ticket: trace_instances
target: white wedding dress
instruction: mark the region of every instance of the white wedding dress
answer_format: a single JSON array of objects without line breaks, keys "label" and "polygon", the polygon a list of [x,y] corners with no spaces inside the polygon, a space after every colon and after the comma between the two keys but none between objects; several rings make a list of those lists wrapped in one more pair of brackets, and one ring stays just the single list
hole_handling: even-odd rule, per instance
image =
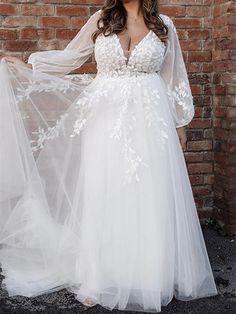
[{"label": "white wedding dress", "polygon": [[[0,198],[0,241],[1,245],[0,262],[5,277],[2,285],[10,295],[36,296],[65,288],[74,293],[76,298],[82,303],[88,296],[107,309],[160,312],[163,305],[167,305],[174,296],[180,300],[189,300],[218,294],[216,288],[201,229],[188,175],[185,160],[176,129],[189,123],[194,115],[193,99],[177,34],[172,20],[166,15],[160,15],[169,29],[168,42],[164,44],[151,30],[135,47],[128,58],[125,54],[117,35],[99,35],[94,45],[90,36],[95,30],[101,10],[93,14],[77,35],[64,50],[32,53],[28,62],[33,65],[33,71],[21,65],[11,65],[2,60],[0,70],[0,169],[1,173]],[[64,75],[87,61],[94,51],[98,73],[94,78],[85,74],[79,79]]]}]

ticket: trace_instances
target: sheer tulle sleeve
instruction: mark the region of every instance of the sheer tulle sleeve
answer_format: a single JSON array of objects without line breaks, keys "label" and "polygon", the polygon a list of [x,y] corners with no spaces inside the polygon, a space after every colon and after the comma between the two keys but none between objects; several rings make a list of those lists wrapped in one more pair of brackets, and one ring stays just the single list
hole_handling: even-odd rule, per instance
[{"label": "sheer tulle sleeve", "polygon": [[160,74],[163,79],[167,85],[168,95],[170,99],[171,111],[175,122],[176,128],[181,127],[186,125],[193,119],[195,111],[193,103],[193,98],[183,57],[181,48],[177,32],[175,26],[173,22],[169,17],[165,15],[160,15],[168,27],[169,31],[168,36],[168,46],[165,58],[161,67]]},{"label": "sheer tulle sleeve", "polygon": [[94,44],[91,37],[92,33],[97,29],[97,21],[100,15],[101,10],[99,10],[90,17],[77,34],[72,41],[68,44],[64,50],[55,50],[36,52],[31,54],[28,61],[29,64],[32,64],[33,70],[44,72],[49,74],[60,75],[64,75],[79,67],[89,59],[92,54],[94,50]]}]

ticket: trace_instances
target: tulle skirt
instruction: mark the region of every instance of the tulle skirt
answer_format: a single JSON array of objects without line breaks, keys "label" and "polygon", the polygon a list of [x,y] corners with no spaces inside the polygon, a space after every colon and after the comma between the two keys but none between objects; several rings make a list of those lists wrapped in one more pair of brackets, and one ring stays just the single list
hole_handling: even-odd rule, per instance
[{"label": "tulle skirt", "polygon": [[3,286],[11,296],[20,295],[31,297],[65,288],[74,293],[76,299],[82,302],[88,297],[108,309],[160,312],[163,305],[167,305],[174,296],[180,300],[189,300],[218,294],[216,288],[203,237],[193,196],[183,153],[174,124],[174,110],[171,106],[164,83],[158,73],[135,76],[107,77],[99,74],[92,80],[75,81],[39,73],[21,67],[10,66],[2,61],[0,70],[1,134],[0,161],[1,165],[0,212],[1,223],[0,242],[2,246],[0,260],[4,276]]}]

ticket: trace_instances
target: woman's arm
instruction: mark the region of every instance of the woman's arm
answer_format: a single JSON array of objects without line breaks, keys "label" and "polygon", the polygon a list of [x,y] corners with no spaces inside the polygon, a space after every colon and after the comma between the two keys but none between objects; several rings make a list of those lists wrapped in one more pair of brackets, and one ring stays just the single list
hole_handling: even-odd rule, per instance
[{"label": "woman's arm", "polygon": [[177,128],[188,125],[193,118],[195,112],[193,102],[193,98],[191,90],[187,72],[176,28],[173,22],[169,17],[165,15],[165,21],[167,21],[169,31],[168,38],[168,48],[163,62],[161,66],[160,73],[161,76],[166,83],[168,95],[170,99],[172,113]]},{"label": "woman's arm", "polygon": [[166,15],[162,15],[164,21],[167,25],[169,30],[168,39],[168,46],[164,61],[163,61],[160,72],[161,76],[165,82],[167,87],[167,91],[170,101],[170,107],[173,117],[179,138],[183,149],[185,149],[187,139],[185,130],[185,126],[186,126],[190,123],[194,116],[195,111],[193,103],[193,98],[192,94],[185,64],[176,28],[172,20]]}]

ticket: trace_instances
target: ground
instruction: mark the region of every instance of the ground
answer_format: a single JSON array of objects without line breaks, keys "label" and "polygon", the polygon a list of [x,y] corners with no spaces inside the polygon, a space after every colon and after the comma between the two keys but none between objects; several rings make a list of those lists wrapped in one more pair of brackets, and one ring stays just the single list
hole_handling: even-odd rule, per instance
[{"label": "ground", "polygon": [[[162,309],[162,314],[236,314],[236,241],[235,237],[223,236],[208,224],[202,226],[204,236],[219,294],[216,296],[208,298],[204,298],[186,302],[179,301],[175,299],[167,306]],[[88,308],[83,307],[70,293],[65,290],[34,298],[18,297],[8,298],[6,291],[0,290],[0,314],[17,314],[38,313],[53,314],[60,313],[73,314],[77,313],[94,314],[108,314],[112,311],[103,308],[98,305],[94,307]],[[112,313],[117,312],[117,314],[133,314],[133,312],[113,310]],[[141,312],[136,312],[136,314],[141,314]]]}]

